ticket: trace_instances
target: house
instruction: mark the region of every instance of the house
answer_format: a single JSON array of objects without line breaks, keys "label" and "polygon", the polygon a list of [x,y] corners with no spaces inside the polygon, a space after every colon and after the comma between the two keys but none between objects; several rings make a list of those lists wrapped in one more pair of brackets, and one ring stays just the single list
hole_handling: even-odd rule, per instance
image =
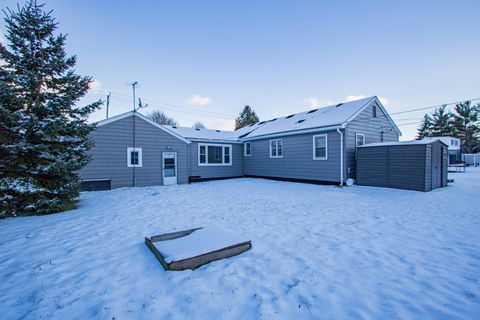
[{"label": "house", "polygon": [[367,144],[358,148],[357,153],[357,185],[386,187],[422,191],[428,191],[447,186],[448,181],[447,177],[448,171],[448,154],[447,150],[448,146],[440,139],[419,140],[398,142],[386,142]]},{"label": "house", "polygon": [[199,129],[160,125],[137,112],[128,112],[99,122],[96,129],[91,135],[96,144],[90,151],[92,161],[79,172],[85,189],[90,190],[137,186],[180,184],[195,181],[240,177],[258,177],[318,183],[343,184],[347,178],[356,178],[356,148],[367,143],[398,141],[401,132],[376,96],[267,120],[233,131]]},{"label": "house", "polygon": [[448,146],[448,164],[454,164],[461,163],[462,161],[461,144],[461,139],[450,136],[443,136],[441,137],[426,137],[422,140],[430,141],[435,140],[439,140],[443,142],[444,144]]}]

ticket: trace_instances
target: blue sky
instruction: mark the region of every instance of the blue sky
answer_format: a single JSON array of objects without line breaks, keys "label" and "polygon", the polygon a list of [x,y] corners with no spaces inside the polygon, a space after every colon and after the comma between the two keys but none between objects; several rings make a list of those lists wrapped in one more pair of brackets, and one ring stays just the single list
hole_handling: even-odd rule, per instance
[{"label": "blue sky", "polygon": [[[103,97],[107,91],[112,91],[111,116],[131,110],[131,90],[126,83],[136,80],[140,83],[137,93],[150,106],[142,111],[162,110],[179,121],[180,125],[189,126],[198,119],[210,128],[233,129],[233,120],[246,103],[251,105],[262,120],[293,113],[363,95],[377,95],[385,99],[387,109],[391,112],[480,97],[480,25],[478,21],[480,1],[204,1],[70,1],[50,0],[47,5],[60,24],[59,30],[68,34],[68,52],[78,56],[78,72],[94,77],[95,84],[85,101]],[[417,124],[403,126],[422,117],[423,111],[394,116],[404,134],[403,139],[414,138]],[[15,7],[16,1],[2,0],[0,7]],[[101,120],[105,114],[103,110],[92,116],[92,120]],[[3,22],[0,29],[6,31]]]}]

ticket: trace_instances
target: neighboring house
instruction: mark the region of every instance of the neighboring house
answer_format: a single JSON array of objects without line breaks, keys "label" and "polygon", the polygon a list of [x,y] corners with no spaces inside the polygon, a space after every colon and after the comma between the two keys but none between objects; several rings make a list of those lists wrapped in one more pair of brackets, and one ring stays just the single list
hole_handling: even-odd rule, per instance
[{"label": "neighboring house", "polygon": [[461,163],[462,161],[461,144],[461,140],[458,138],[453,137],[449,136],[443,136],[441,137],[425,137],[423,140],[429,141],[434,140],[439,140],[441,141],[448,146],[448,164],[454,164]]},{"label": "neighboring house", "polygon": [[99,122],[98,127],[92,136],[96,143],[90,152],[92,160],[80,173],[85,189],[93,189],[185,183],[193,181],[238,177],[260,177],[320,183],[336,183],[343,184],[347,178],[356,178],[356,153],[357,147],[367,143],[397,141],[401,133],[377,97],[370,97],[364,99],[348,102],[264,121],[233,131],[226,131],[177,127],[159,125],[137,112],[130,112]]}]

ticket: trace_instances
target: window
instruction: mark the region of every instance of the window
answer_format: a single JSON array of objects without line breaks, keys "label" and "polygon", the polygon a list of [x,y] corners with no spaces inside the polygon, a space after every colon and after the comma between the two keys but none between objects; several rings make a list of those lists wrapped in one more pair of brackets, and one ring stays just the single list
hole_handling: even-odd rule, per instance
[{"label": "window", "polygon": [[207,144],[199,144],[198,159],[198,166],[214,166],[231,165],[232,151],[231,145]]},{"label": "window", "polygon": [[357,132],[356,137],[356,147],[357,147],[361,146],[365,144],[365,138],[364,134],[358,134]]},{"label": "window", "polygon": [[282,158],[283,156],[283,140],[281,139],[276,139],[274,140],[270,140],[270,158]]},{"label": "window", "polygon": [[313,159],[316,160],[327,160],[328,156],[327,151],[327,137],[326,133],[321,135],[314,135],[313,138]]},{"label": "window", "polygon": [[245,142],[244,147],[244,156],[251,156],[251,142]]},{"label": "window", "polygon": [[135,148],[131,147],[133,148],[127,148],[127,167],[142,167],[142,148]]}]

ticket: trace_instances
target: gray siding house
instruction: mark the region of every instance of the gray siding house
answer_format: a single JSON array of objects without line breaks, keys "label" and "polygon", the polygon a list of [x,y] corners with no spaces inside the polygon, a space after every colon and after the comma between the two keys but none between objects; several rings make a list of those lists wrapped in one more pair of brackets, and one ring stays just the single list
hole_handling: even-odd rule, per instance
[{"label": "gray siding house", "polygon": [[215,179],[238,177],[258,177],[319,183],[343,184],[347,178],[356,178],[356,160],[358,147],[369,143],[398,141],[400,131],[376,96],[343,103],[264,121],[233,131],[198,129],[159,125],[137,112],[130,112],[99,122],[97,130],[92,135],[96,145],[90,152],[92,160],[80,173],[86,189],[96,189],[134,186],[163,185]]}]

